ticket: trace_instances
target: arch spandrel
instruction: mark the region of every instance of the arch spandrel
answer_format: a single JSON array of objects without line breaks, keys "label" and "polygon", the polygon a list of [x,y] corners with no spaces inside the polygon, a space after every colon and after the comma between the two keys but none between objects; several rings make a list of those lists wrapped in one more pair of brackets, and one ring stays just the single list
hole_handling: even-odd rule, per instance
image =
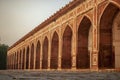
[{"label": "arch spandrel", "polygon": [[85,17],[88,19],[89,19],[89,22],[90,20],[92,27],[93,25],[92,21],[93,23],[93,16],[91,17],[87,14],[83,14],[85,15],[81,15],[77,17],[77,32],[78,30],[78,29],[82,21]]},{"label": "arch spandrel", "polygon": [[103,14],[107,7],[111,4],[115,6],[120,8],[120,2],[116,2],[120,0],[110,0],[112,1],[107,2],[109,1],[104,2],[102,5],[98,5],[98,22],[100,26],[100,21]]},{"label": "arch spandrel", "polygon": [[62,24],[61,29],[61,37],[62,37],[64,33],[66,28],[69,27],[72,31],[73,33],[73,29],[72,25],[71,25],[67,22],[68,23]]},{"label": "arch spandrel", "polygon": [[55,28],[57,29],[52,30],[50,36],[51,34],[51,40],[55,32],[59,35],[58,36],[60,35],[59,31],[59,27]]},{"label": "arch spandrel", "polygon": [[50,39],[50,32],[48,32],[42,35],[42,43],[41,41],[42,45],[44,41],[47,36],[48,42]]},{"label": "arch spandrel", "polygon": [[114,4],[119,7],[120,7],[120,0],[110,0],[110,2]]}]

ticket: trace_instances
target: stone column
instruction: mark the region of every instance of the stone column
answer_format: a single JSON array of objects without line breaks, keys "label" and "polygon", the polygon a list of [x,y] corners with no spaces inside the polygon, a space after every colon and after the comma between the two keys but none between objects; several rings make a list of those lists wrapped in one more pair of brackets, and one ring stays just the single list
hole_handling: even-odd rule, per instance
[{"label": "stone column", "polygon": [[13,55],[13,69],[15,69],[15,52]]},{"label": "stone column", "polygon": [[51,53],[51,37],[49,32],[48,46],[48,70],[50,70],[50,65]]},{"label": "stone column", "polygon": [[59,27],[59,45],[58,58],[58,70],[61,70],[61,59],[62,47],[62,42],[61,31],[61,27]]},{"label": "stone column", "polygon": [[19,56],[19,71],[20,69],[21,65],[20,61],[21,63],[21,51],[20,49]]},{"label": "stone column", "polygon": [[17,66],[18,64],[17,69],[19,69],[19,61],[20,57],[19,54],[19,50],[17,54],[18,55],[17,58]]},{"label": "stone column", "polygon": [[25,51],[24,55],[25,53],[24,60],[24,69],[26,69],[26,59],[27,47],[25,47]]},{"label": "stone column", "polygon": [[29,60],[28,69],[30,69],[31,59],[31,44],[29,47]]},{"label": "stone column", "polygon": [[43,51],[42,53],[43,45],[43,41],[42,40],[44,39],[40,38],[42,39],[41,42],[40,49],[41,47],[40,52],[40,70],[42,70],[42,59]]},{"label": "stone column", "polygon": [[16,69],[16,51],[14,54],[14,69]]},{"label": "stone column", "polygon": [[72,44],[72,70],[76,70],[76,56],[77,50],[76,52],[77,48],[77,31],[76,27],[77,29],[76,24],[76,17],[74,18],[73,27],[73,31]]},{"label": "stone column", "polygon": [[34,49],[34,63],[33,68],[35,71],[36,59],[36,48],[37,44],[35,40]]},{"label": "stone column", "polygon": [[99,45],[98,38],[99,38],[98,35],[98,29],[97,22],[98,24],[97,20],[98,22],[97,15],[97,6],[95,4],[93,15],[93,52],[91,54],[91,70],[96,71],[98,71],[98,43]]},{"label": "stone column", "polygon": [[9,59],[10,61],[10,70],[11,68],[11,54]]}]

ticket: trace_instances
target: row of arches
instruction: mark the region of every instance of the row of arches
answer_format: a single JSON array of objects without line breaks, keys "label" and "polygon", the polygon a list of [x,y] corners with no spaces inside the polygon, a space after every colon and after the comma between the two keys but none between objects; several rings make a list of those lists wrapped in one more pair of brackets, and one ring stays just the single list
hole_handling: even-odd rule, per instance
[{"label": "row of arches", "polygon": [[[26,69],[29,69],[29,63],[30,65],[30,69],[33,69],[34,65],[34,59],[35,61],[35,69],[40,69],[40,63],[42,63],[41,66],[42,64],[42,69],[47,69],[48,67],[48,55],[49,41],[47,37],[46,36],[43,42],[43,44],[42,46],[39,40],[37,43],[36,49],[34,52],[35,47],[34,44],[32,44],[30,49],[29,45],[26,50],[26,61],[25,60],[25,53],[24,53],[25,51],[23,51],[23,58],[21,58],[21,50],[20,52],[20,56],[17,56],[18,59],[18,57],[20,58],[18,62],[21,66],[21,59],[23,59],[22,66],[26,65]],[[90,66],[90,59],[88,51],[88,37],[89,31],[88,31],[91,25],[90,20],[86,17],[85,16],[81,24],[82,26],[78,30],[78,47],[77,51],[78,50],[76,58],[77,58],[76,61],[77,59],[76,65],[77,63],[77,68],[89,68]],[[73,32],[70,26],[67,25],[67,26],[63,34],[62,41],[63,42],[62,46],[61,63],[61,68],[64,69],[68,69],[72,68],[72,44]],[[54,32],[53,37],[51,41],[51,47],[50,64],[50,68],[52,69],[56,69],[58,68],[59,54],[59,37],[57,32]],[[87,28],[82,24],[86,24],[85,23],[87,20],[88,24],[89,27]],[[86,31],[83,33],[79,30]],[[41,45],[42,47],[42,55],[41,52]],[[36,56],[34,56],[34,53],[36,53]],[[41,57],[39,56],[42,56],[42,60],[40,59]],[[79,46],[82,45],[84,46]],[[25,61],[26,63],[24,64]],[[85,36],[87,37],[84,37]]]},{"label": "row of arches", "polygon": [[[49,40],[46,36],[44,39],[43,43],[42,43],[39,41],[38,41],[36,46],[33,44],[25,49],[23,50],[23,54],[20,50],[20,57],[19,55],[15,53],[15,58],[18,63],[15,63],[15,60],[14,62],[16,67],[14,68],[18,67],[18,64],[22,64],[22,68],[25,69],[33,69],[35,64],[35,69],[48,69],[50,66],[50,69],[58,69],[60,63],[62,69],[70,69],[72,68],[73,60],[73,55],[72,51],[73,49],[72,45],[74,36],[72,35],[74,34],[72,29],[68,24],[65,29],[62,37],[60,41],[59,34],[56,32],[54,32],[51,42],[51,45],[49,45]],[[119,48],[120,50],[120,40],[119,36],[120,32],[119,24],[120,20],[120,8],[115,5],[111,3],[109,3],[109,4],[105,9],[102,15],[101,16],[100,22],[98,30],[99,30],[99,44],[98,59],[98,68],[102,68],[100,69],[107,68],[120,68],[120,63],[119,65],[120,58]],[[76,63],[76,68],[79,69],[89,69],[91,66],[91,62],[90,62],[92,59],[91,55],[93,50],[93,26],[91,21],[88,17],[84,16],[78,27],[77,31],[75,33],[77,37],[76,42],[76,57],[75,55]],[[49,49],[49,46],[51,46],[51,49]],[[60,53],[60,47],[62,48]],[[49,50],[50,52],[52,54],[49,54]],[[27,65],[26,66],[26,67],[23,66]],[[59,45],[62,44],[61,46]],[[12,64],[7,64],[10,65]],[[49,57],[50,55],[50,59]]]}]

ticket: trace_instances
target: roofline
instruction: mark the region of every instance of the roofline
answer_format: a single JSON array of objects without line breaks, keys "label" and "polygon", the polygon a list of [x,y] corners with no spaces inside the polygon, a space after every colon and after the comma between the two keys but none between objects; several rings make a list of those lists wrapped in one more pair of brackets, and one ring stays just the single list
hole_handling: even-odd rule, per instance
[{"label": "roofline", "polygon": [[66,13],[74,8],[81,3],[85,1],[86,0],[74,0],[72,1],[61,9],[51,16],[46,20],[39,25],[35,28],[29,32],[24,36],[16,42],[10,47],[9,48],[8,50],[12,49],[14,47],[29,37],[37,32],[41,29],[48,25],[53,21],[54,21]]}]

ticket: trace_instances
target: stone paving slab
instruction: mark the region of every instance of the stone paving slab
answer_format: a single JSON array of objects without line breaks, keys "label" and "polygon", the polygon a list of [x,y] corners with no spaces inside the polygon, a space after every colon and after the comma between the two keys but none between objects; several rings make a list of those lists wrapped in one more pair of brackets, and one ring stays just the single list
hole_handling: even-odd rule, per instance
[{"label": "stone paving slab", "polygon": [[8,70],[4,71],[0,71],[0,80],[120,80],[120,72],[86,72],[70,71],[17,71]]}]

